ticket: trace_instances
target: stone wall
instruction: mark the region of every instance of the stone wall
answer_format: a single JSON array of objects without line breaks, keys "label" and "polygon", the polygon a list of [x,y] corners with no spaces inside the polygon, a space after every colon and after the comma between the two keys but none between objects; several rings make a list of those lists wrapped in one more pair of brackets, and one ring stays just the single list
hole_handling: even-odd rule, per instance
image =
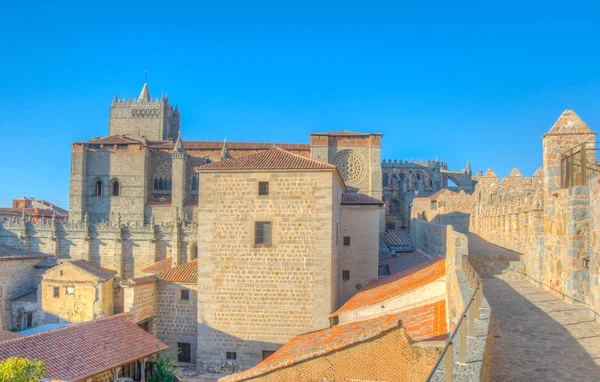
[{"label": "stone wall", "polygon": [[[331,171],[293,171],[295,172],[200,173],[199,214],[198,243],[199,262],[198,291],[198,343],[202,350],[198,355],[198,364],[205,362],[210,366],[225,360],[225,352],[236,352],[238,366],[244,368],[260,363],[262,350],[275,351],[295,335],[324,328],[329,326],[328,316],[339,306],[338,298],[340,261],[339,204],[343,188],[336,173]],[[272,245],[254,244],[255,222],[272,222]],[[258,181],[269,181],[269,196],[258,196]]]},{"label": "stone wall", "polygon": [[11,308],[10,299],[28,292],[37,288],[41,271],[34,266],[42,259],[37,258],[35,259],[30,259],[0,260],[0,329],[11,330]]},{"label": "stone wall", "polygon": [[158,283],[157,279],[152,281],[125,287],[124,290],[124,311],[134,314],[134,322],[138,323],[149,319],[153,319],[157,316],[159,300],[158,299],[159,295],[158,290]]},{"label": "stone wall", "polygon": [[[341,210],[341,271],[349,270],[349,280],[341,280],[341,296],[340,305],[342,305],[367,284],[378,277],[379,227],[381,216],[382,208],[375,205],[342,205]],[[349,245],[344,244],[344,237],[349,237]]]},{"label": "stone wall", "polygon": [[321,356],[317,356],[308,360],[275,370],[255,378],[242,379],[246,381],[277,382],[282,381],[323,381],[325,376],[328,381],[424,381],[437,359],[438,353],[433,346],[424,346],[412,345],[403,328],[398,328],[384,334]]},{"label": "stone wall", "polygon": [[[198,301],[197,284],[167,282],[162,280],[158,282],[158,303],[156,319],[156,337],[169,346],[173,355],[177,362],[177,356],[178,343],[189,343],[191,346],[191,363],[195,363],[198,343],[197,334]],[[181,300],[181,290],[189,290],[189,300]]]}]

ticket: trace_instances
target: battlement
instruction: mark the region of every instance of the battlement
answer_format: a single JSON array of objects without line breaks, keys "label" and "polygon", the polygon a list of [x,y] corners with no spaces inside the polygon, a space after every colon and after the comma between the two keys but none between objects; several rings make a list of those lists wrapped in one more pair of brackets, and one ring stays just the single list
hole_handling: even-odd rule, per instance
[{"label": "battlement", "polygon": [[395,159],[393,160],[389,159],[385,159],[381,163],[382,167],[392,168],[405,167],[415,168],[416,167],[441,168],[447,169],[447,162],[443,161],[439,161],[439,159],[433,160],[399,160]]}]

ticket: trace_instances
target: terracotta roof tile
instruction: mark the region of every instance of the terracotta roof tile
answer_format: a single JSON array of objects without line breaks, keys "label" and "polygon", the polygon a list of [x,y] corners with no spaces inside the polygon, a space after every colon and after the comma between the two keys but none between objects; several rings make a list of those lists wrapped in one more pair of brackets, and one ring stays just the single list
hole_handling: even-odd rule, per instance
[{"label": "terracotta roof tile", "polygon": [[436,339],[443,339],[447,338],[448,330],[446,312],[446,301],[443,299],[436,302],[400,312],[399,315],[402,320],[402,324],[406,329],[408,335],[415,341],[420,341]]},{"label": "terracotta roof tile", "polygon": [[386,244],[390,246],[394,246],[413,247],[412,240],[408,229],[391,229],[385,231],[384,240]]},{"label": "terracotta roof tile", "polygon": [[341,203],[343,205],[378,205],[380,206],[384,204],[381,200],[372,197],[361,193],[343,193]]},{"label": "terracotta roof tile", "polygon": [[38,252],[33,251],[28,249],[11,246],[0,244],[0,260],[26,259],[40,259],[48,257],[49,255]]},{"label": "terracotta roof tile", "polygon": [[144,144],[146,140],[142,140],[123,135],[115,135],[106,137],[98,138],[93,138],[88,141],[89,144]]},{"label": "terracotta roof tile", "polygon": [[339,314],[378,303],[416,288],[426,284],[445,275],[445,259],[439,258],[435,258],[425,263],[420,264],[395,274],[371,282],[344,304],[344,305],[331,315],[333,317],[340,315]]},{"label": "terracotta roof tile", "polygon": [[299,335],[293,338],[276,352],[256,366],[243,372],[231,375],[221,380],[228,382],[239,381],[254,376],[260,375],[282,367],[288,366],[307,359],[326,354],[379,335],[399,326],[400,315],[396,313],[381,316],[376,318],[339,325],[329,328],[309,333]]},{"label": "terracotta roof tile", "polygon": [[139,277],[127,279],[120,282],[120,285],[125,286],[131,286],[143,284],[150,282],[156,281],[158,279],[156,275],[152,274],[154,275],[151,275]]},{"label": "terracotta roof tile", "polygon": [[61,380],[81,380],[99,373],[150,355],[167,348],[165,344],[132,322],[133,316],[127,313],[117,315],[55,329],[0,343],[0,361],[12,357],[19,357],[44,361],[46,370],[45,378]]},{"label": "terracotta roof tile", "polygon": [[336,166],[331,164],[318,161],[301,156],[287,151],[278,147],[274,147],[269,150],[246,156],[201,165],[196,167],[196,171],[225,171],[248,170],[337,170]]},{"label": "terracotta roof tile", "polygon": [[80,259],[66,262],[64,263],[69,263],[87,272],[92,274],[105,281],[113,277],[117,274],[117,271],[101,267],[91,263],[85,260]]},{"label": "terracotta roof tile", "polygon": [[23,337],[22,335],[8,331],[0,329],[0,343],[6,341]]},{"label": "terracotta roof tile", "polygon": [[143,268],[142,269],[143,272],[158,272],[171,268],[172,264],[172,259],[173,258],[169,257],[167,258],[159,261]]},{"label": "terracotta roof tile", "polygon": [[165,281],[187,283],[198,283],[198,263],[197,259],[192,261],[157,273],[158,278]]}]

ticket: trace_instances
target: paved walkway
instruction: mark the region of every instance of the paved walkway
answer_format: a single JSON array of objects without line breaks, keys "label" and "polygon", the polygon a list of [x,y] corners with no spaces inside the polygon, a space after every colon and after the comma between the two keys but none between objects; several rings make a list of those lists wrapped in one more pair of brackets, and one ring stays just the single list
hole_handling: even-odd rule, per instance
[{"label": "paved walkway", "polygon": [[[488,365],[484,380],[493,381],[600,381],[600,324],[595,323],[587,308],[583,305],[574,305],[552,295],[526,280],[509,277],[510,272],[505,275],[497,275],[484,279],[484,294],[492,309]],[[469,238],[470,252],[480,255],[486,253],[493,255],[507,250],[489,243],[470,233]]]}]

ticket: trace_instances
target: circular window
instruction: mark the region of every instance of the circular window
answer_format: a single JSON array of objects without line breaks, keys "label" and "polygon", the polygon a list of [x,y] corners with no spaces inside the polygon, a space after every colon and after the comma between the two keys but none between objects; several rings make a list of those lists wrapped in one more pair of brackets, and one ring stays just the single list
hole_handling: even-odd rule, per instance
[{"label": "circular window", "polygon": [[365,166],[364,162],[360,156],[352,152],[348,151],[344,151],[339,153],[335,161],[335,165],[337,166],[340,173],[345,182],[350,183],[355,183],[360,181],[363,177],[365,173]]}]

